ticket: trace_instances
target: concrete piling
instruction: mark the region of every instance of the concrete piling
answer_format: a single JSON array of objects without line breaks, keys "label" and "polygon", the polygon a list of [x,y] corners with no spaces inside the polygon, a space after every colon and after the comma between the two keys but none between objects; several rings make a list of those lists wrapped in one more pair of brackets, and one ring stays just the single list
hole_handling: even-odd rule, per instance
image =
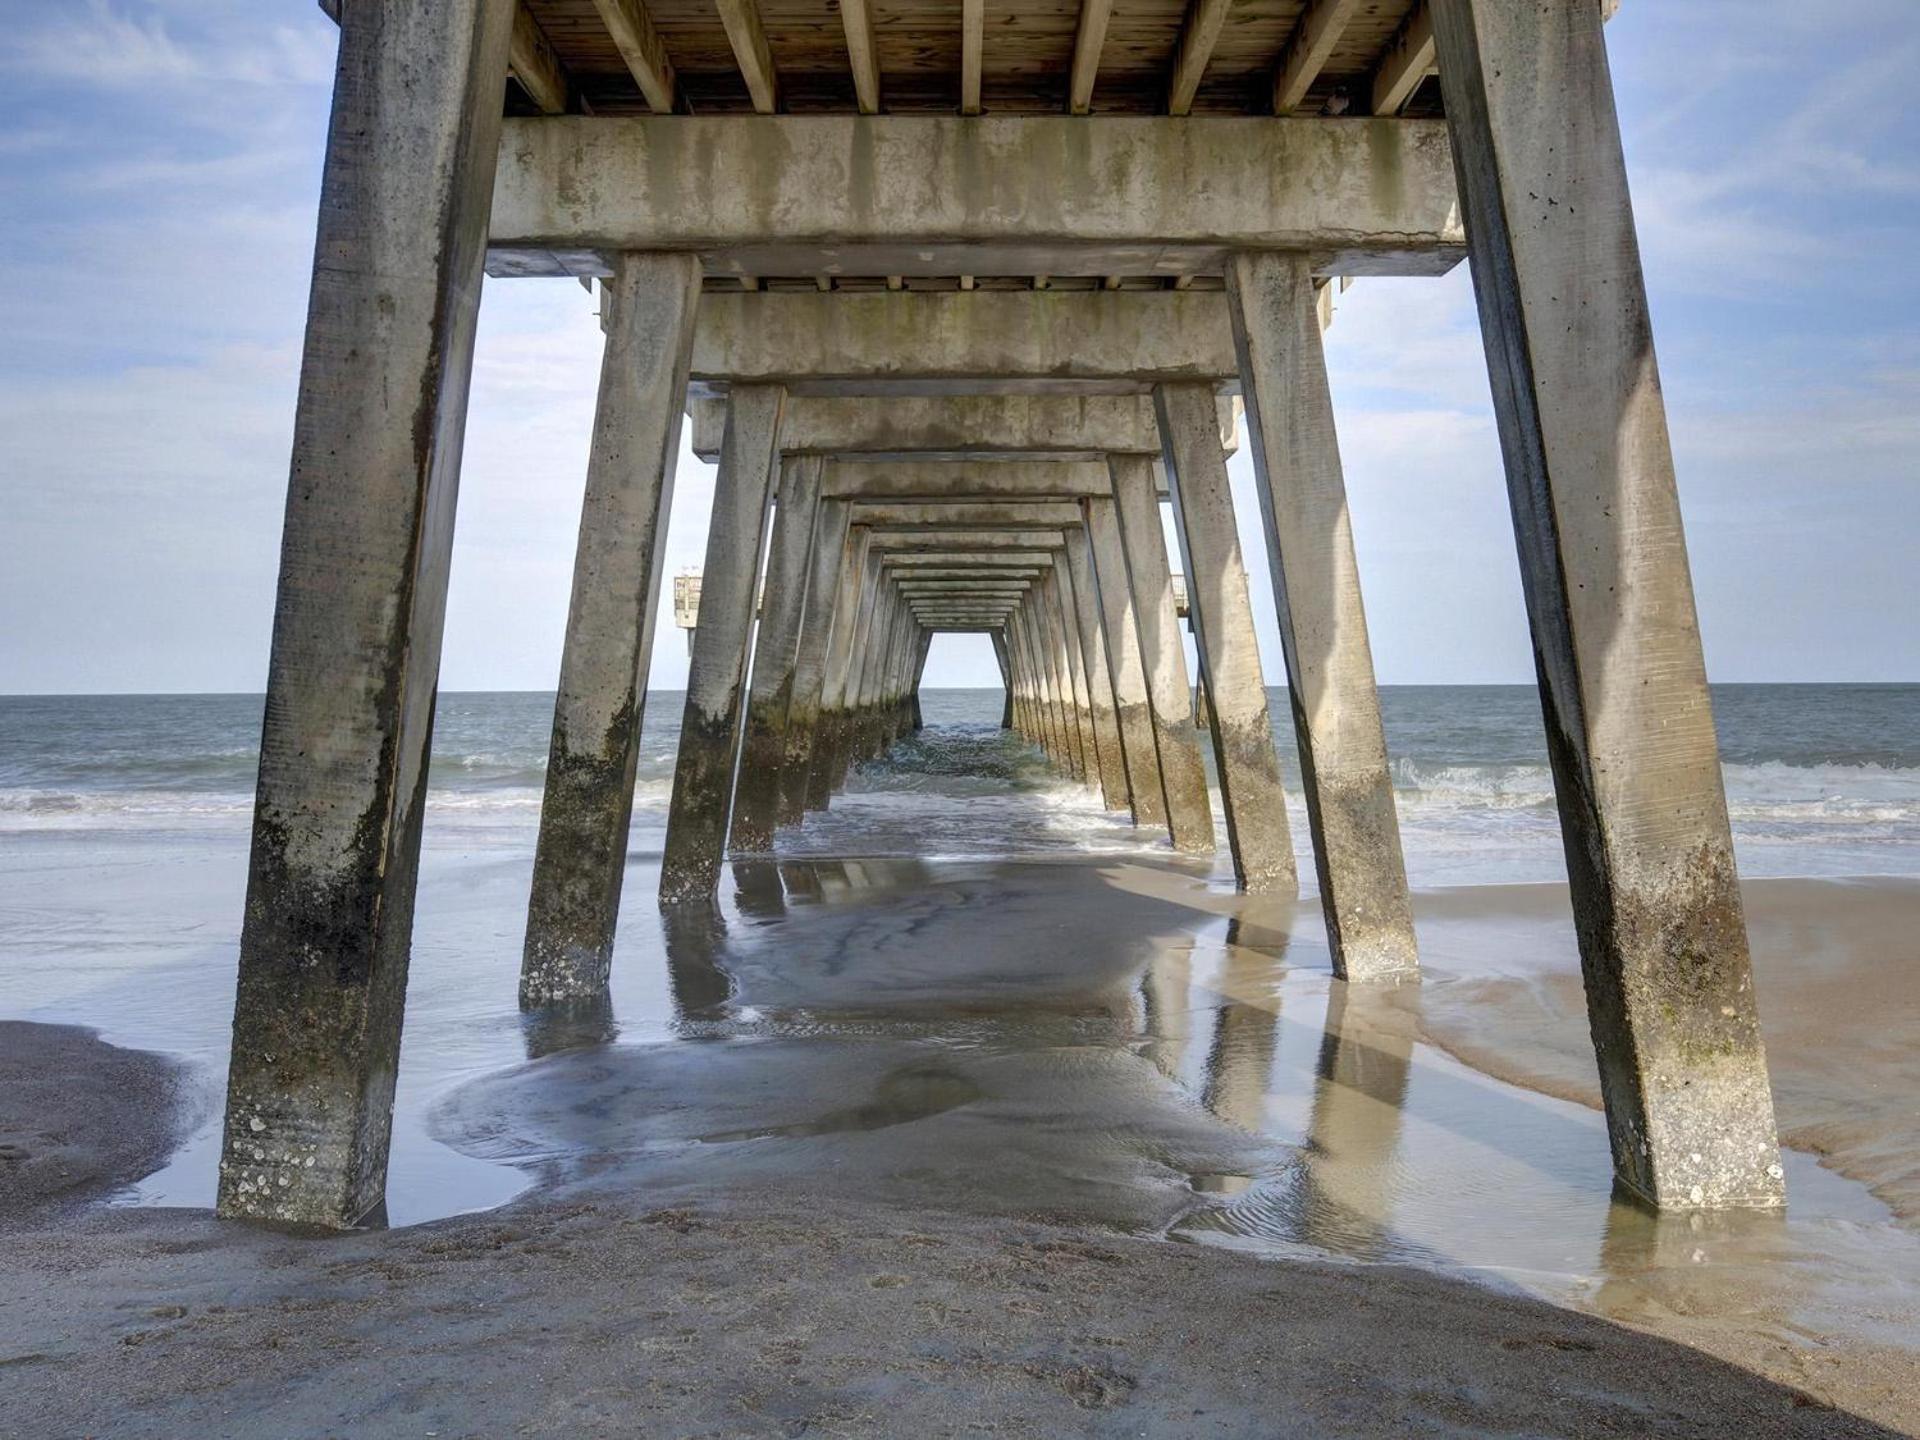
[{"label": "concrete piling", "polygon": [[1188,720],[1188,687],[1185,656],[1178,626],[1160,511],[1150,461],[1117,455],[1109,459],[1115,510],[1132,588],[1132,599],[1173,848],[1193,854],[1214,854],[1215,840],[1205,770],[1193,729]]},{"label": "concrete piling", "polygon": [[217,1204],[222,1215],[347,1227],[378,1211],[383,1201],[455,505],[514,6],[511,0],[398,0],[346,7],[342,23],[294,430],[236,995]]},{"label": "concrete piling", "polygon": [[1312,276],[1298,257],[1251,252],[1233,257],[1228,264],[1229,299],[1284,656],[1322,906],[1336,976],[1354,980],[1401,974],[1417,968],[1417,952],[1394,794],[1362,601]]},{"label": "concrete piling", "polygon": [[1660,382],[1598,6],[1580,0],[1539,0],[1522,8],[1479,0],[1433,0],[1432,15],[1540,683],[1584,975],[1616,1173],[1623,1185],[1662,1209],[1780,1205],[1785,1188]]},{"label": "concrete piling", "polygon": [[662,904],[712,900],[724,857],[743,703],[745,672],[785,394],[780,386],[740,386],[732,390],[702,577],[701,622],[696,630],[661,867],[659,894]]},{"label": "concrete piling", "polygon": [[780,814],[782,765],[786,750],[786,731],[791,709],[822,468],[820,457],[792,457],[783,463],[752,660],[739,773],[730,836],[731,849],[738,855],[770,852]]},{"label": "concrete piling", "polygon": [[520,985],[523,1008],[575,1000],[602,994],[607,984],[620,900],[680,425],[700,275],[691,256],[619,256],[606,290],[605,348],[536,849]]}]

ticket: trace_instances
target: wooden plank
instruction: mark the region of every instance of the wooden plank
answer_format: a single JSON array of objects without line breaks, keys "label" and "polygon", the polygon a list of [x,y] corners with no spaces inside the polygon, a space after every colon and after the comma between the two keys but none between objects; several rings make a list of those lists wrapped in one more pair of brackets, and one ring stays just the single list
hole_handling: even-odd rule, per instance
[{"label": "wooden plank", "polygon": [[1273,108],[1276,115],[1287,115],[1298,107],[1324,68],[1348,23],[1359,8],[1360,0],[1316,0],[1303,16],[1284,54],[1275,75]]},{"label": "wooden plank", "polygon": [[1069,111],[1075,115],[1088,115],[1091,109],[1091,101],[1114,0],[1083,0],[1070,74]]},{"label": "wooden plank", "polygon": [[595,7],[649,106],[658,113],[671,113],[675,106],[676,80],[673,66],[643,0],[593,0]]},{"label": "wooden plank", "polygon": [[516,10],[509,51],[509,66],[511,74],[532,101],[546,114],[561,114],[566,112],[569,89],[567,76],[546,36],[525,5],[521,3]]},{"label": "wooden plank", "polygon": [[961,114],[971,116],[981,114],[981,88],[984,44],[985,0],[962,0]]},{"label": "wooden plank", "polygon": [[861,114],[878,114],[880,107],[880,75],[873,35],[872,18],[868,0],[840,0],[839,6],[846,39],[848,58],[855,86],[858,108]]},{"label": "wooden plank", "polygon": [[1195,0],[1182,31],[1176,52],[1167,104],[1168,114],[1175,116],[1186,116],[1191,112],[1194,99],[1235,0]]},{"label": "wooden plank", "polygon": [[777,73],[756,0],[715,0],[739,69],[750,93],[755,110],[763,114],[775,113],[778,103]]},{"label": "wooden plank", "polygon": [[1423,4],[1391,46],[1374,73],[1372,80],[1372,111],[1377,116],[1397,115],[1425,77],[1436,70],[1436,52],[1433,26],[1428,5]]}]

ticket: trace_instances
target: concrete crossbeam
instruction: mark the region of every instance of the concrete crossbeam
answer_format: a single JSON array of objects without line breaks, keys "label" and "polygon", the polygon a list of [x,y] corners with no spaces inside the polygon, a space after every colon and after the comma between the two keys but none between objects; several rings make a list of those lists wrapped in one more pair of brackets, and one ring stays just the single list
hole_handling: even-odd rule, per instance
[{"label": "concrete crossbeam", "polygon": [[1065,534],[1057,528],[1021,530],[1010,527],[1002,531],[886,530],[867,530],[870,545],[878,551],[953,551],[962,547],[971,547],[979,550],[1046,551],[1060,550],[1065,544]]},{"label": "concrete crossbeam", "polygon": [[1243,248],[1299,250],[1321,275],[1441,274],[1459,262],[1465,249],[1444,122],[1352,119],[1103,117],[1096,123],[1060,116],[672,116],[625,118],[561,116],[506,121],[492,214],[490,273],[501,276],[603,274],[606,254],[623,250],[695,251],[711,274],[766,276],[1142,275],[1220,274],[1227,253]]},{"label": "concrete crossbeam", "polygon": [[[922,459],[907,461],[876,461],[863,457],[857,460],[837,460],[829,467],[824,492],[838,499],[861,500],[940,499],[1072,500],[1110,494],[1111,484],[1106,463],[1056,458],[1026,463],[982,463],[977,460]],[[1163,473],[1156,464],[1156,477],[1164,494]],[[870,399],[858,403],[875,405]]]},{"label": "concrete crossbeam", "polygon": [[778,383],[800,396],[992,394],[1142,394],[1161,382],[1209,382],[1224,391],[1237,390],[1239,375],[1224,294],[1196,291],[1029,291],[924,293],[715,293],[702,298],[691,371],[697,393],[716,393],[732,383]]},{"label": "concrete crossbeam", "polygon": [[944,529],[1030,527],[1074,527],[1082,523],[1078,504],[1067,501],[954,501],[902,501],[889,503],[857,502],[853,507],[853,523],[878,531],[916,527],[940,527]]},{"label": "concrete crossbeam", "polygon": [[[783,453],[878,461],[1078,459],[1103,462],[1106,453],[1160,454],[1152,403],[1143,396],[958,395],[933,397],[898,397],[883,405],[860,397],[813,397],[792,399],[782,429]],[[706,397],[688,405],[694,454],[710,463],[717,458],[724,425],[724,402]],[[1220,400],[1223,445],[1233,446],[1236,429],[1232,401]]]}]

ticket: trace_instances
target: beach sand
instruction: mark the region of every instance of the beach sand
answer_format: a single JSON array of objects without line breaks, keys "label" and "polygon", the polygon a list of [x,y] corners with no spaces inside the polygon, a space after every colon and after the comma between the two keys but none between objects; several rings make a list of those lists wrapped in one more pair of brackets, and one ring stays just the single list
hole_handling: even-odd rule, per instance
[{"label": "beach sand", "polygon": [[[1193,871],[1128,861],[1022,864],[851,862],[735,868],[723,915],[661,924],[644,864],[631,877],[614,1005],[564,1025],[513,1027],[518,1055],[457,1065],[400,1132],[469,1166],[511,1167],[531,1188],[504,1208],[342,1237],[280,1234],[186,1209],[60,1208],[21,1192],[0,1255],[0,1409],[5,1433],[138,1436],[849,1435],[1911,1435],[1920,1412],[1920,1241],[1862,1186],[1790,1155],[1790,1214],[1692,1223],[1608,1202],[1604,1131],[1581,1099],[1584,1029],[1563,894],[1546,887],[1421,895],[1424,981],[1373,993],[1331,983],[1315,908],[1240,899]],[[1771,882],[1749,888],[1764,1010],[1785,1126],[1826,1126],[1828,1161],[1895,1197],[1913,1159],[1911,1046],[1901,1048],[1897,951],[1920,886]],[[67,1028],[9,1026],[0,1047],[34,1062],[30,1123],[88,1161],[67,1202],[109,1193],[202,1123],[203,1092],[170,1065]],[[511,898],[523,879],[487,860],[462,901],[474,946],[456,1018],[511,1010]],[[402,1074],[448,1046],[447,973],[429,938]],[[169,972],[174,1007],[204,1010],[232,974],[215,960]],[[673,1009],[660,1029],[635,983],[658,972]]]},{"label": "beach sand", "polygon": [[[1821,1155],[1833,1169],[1864,1182],[1905,1220],[1920,1218],[1920,880],[1877,878],[1853,880],[1774,879],[1748,882],[1744,889],[1760,1011],[1783,1144]],[[1566,888],[1542,885],[1432,891],[1419,898],[1427,976],[1416,998],[1422,1035],[1482,1072],[1593,1107],[1600,1103]]]}]

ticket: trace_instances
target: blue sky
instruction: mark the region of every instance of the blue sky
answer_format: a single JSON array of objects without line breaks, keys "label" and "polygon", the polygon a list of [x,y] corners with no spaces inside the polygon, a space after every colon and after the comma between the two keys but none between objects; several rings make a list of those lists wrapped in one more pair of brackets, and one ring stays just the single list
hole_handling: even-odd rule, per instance
[{"label": "blue sky", "polygon": [[[0,126],[0,209],[8,218],[0,291],[0,691],[258,690],[263,678],[335,31],[309,0],[69,0],[8,7],[0,65],[12,101]],[[1717,680],[1920,679],[1920,266],[1919,5],[1912,0],[1629,0],[1608,28],[1708,651]],[[1528,681],[1532,670],[1468,275],[1436,281],[1365,281],[1344,294],[1328,346],[1378,670],[1384,682]],[[550,688],[557,667],[599,352],[592,300],[571,282],[492,283],[483,310],[442,677],[446,688]],[[668,563],[699,564],[712,475],[688,457],[680,469]],[[931,682],[997,682],[983,645],[936,650]],[[652,680],[671,687],[685,676],[682,636],[662,628]],[[1261,553],[1245,456],[1233,462],[1248,553]],[[1263,564],[1253,576],[1270,677],[1280,673]]]}]

